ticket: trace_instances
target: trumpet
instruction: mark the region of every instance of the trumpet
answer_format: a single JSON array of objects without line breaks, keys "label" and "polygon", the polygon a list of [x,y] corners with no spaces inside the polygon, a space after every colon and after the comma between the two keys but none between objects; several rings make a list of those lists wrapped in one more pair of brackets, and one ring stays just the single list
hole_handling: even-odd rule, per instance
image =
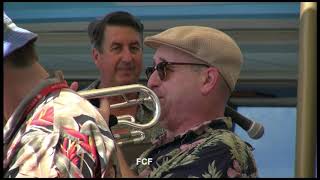
[{"label": "trumpet", "polygon": [[[156,94],[150,89],[142,85],[138,84],[131,84],[133,85],[128,85],[112,87],[100,89],[96,89],[80,91],[76,92],[85,99],[93,99],[106,97],[117,96],[123,96],[124,102],[113,104],[110,105],[110,109],[125,107],[127,107],[139,104],[150,102],[153,104],[154,110],[153,117],[148,123],[144,124],[140,124],[135,122],[135,118],[131,115],[127,115],[117,116],[117,124],[122,124],[126,125],[142,130],[150,128],[154,126],[159,120],[161,111],[160,107],[160,103],[158,98]],[[137,143],[143,141],[145,137],[144,133],[141,131],[132,131],[130,134],[133,136],[139,136],[138,138],[125,142],[121,142],[117,144]],[[135,99],[128,99],[124,94],[130,93],[134,93],[132,92],[142,93],[141,98]],[[113,136],[117,139],[121,138],[123,136],[117,135]]]}]

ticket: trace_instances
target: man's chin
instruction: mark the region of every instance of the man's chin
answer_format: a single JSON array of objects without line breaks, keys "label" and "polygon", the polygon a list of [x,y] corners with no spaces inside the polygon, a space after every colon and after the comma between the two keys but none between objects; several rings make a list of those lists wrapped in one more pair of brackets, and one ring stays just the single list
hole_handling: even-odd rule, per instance
[{"label": "man's chin", "polygon": [[166,122],[162,120],[161,119],[160,117],[159,125],[161,128],[168,129],[168,127],[167,122]]},{"label": "man's chin", "polygon": [[134,78],[130,77],[131,78],[127,77],[121,77],[123,78],[118,78],[117,81],[117,85],[118,83],[120,87],[120,85],[126,85],[135,84],[139,81]]},{"label": "man's chin", "polygon": [[130,81],[118,81],[117,85],[118,83],[118,86],[121,86],[133,84],[137,83],[138,82]]}]

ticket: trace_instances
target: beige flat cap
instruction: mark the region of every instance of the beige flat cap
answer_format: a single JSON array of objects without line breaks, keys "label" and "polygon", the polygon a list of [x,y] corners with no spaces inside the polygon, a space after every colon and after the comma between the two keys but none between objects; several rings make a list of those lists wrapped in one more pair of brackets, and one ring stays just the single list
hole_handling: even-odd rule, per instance
[{"label": "beige flat cap", "polygon": [[233,39],[226,34],[216,29],[207,27],[197,26],[180,26],[171,28],[153,36],[149,36],[145,38],[144,43],[148,46],[152,48],[156,49],[162,45],[164,45],[175,48],[184,52],[191,55],[197,59],[209,65],[217,68],[229,87],[232,93],[234,89],[240,73],[241,66],[243,62],[243,57],[240,49]]}]

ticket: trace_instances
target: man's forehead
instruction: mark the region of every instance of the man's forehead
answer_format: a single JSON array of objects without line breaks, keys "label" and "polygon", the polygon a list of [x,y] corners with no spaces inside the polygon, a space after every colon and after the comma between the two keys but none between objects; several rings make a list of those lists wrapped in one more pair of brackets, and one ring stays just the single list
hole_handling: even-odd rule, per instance
[{"label": "man's forehead", "polygon": [[104,41],[111,45],[115,44],[124,45],[142,45],[141,38],[140,40],[139,36],[129,36],[122,34],[120,34],[116,36],[110,35],[108,35],[106,36]]},{"label": "man's forehead", "polygon": [[140,33],[138,32],[133,28],[129,26],[117,26],[111,25],[113,26],[106,26],[104,30],[105,34],[119,35],[126,35],[124,36],[131,34],[129,35],[134,34],[139,38],[140,38]]},{"label": "man's forehead", "polygon": [[109,41],[109,44],[112,45],[140,45],[139,40],[124,41],[114,39],[114,40]]}]

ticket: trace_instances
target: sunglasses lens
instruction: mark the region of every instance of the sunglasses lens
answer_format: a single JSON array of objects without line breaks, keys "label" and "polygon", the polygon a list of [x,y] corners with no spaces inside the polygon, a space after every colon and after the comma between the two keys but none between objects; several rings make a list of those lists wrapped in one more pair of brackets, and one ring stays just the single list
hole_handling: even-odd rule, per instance
[{"label": "sunglasses lens", "polygon": [[162,62],[157,65],[157,69],[160,80],[164,80],[165,78],[166,63]]},{"label": "sunglasses lens", "polygon": [[159,76],[160,80],[164,80],[166,76],[166,66],[167,64],[162,62],[160,63],[154,67],[147,67],[145,71],[147,78],[148,80],[156,69]]},{"label": "sunglasses lens", "polygon": [[147,78],[148,80],[153,72],[154,72],[154,68],[152,67],[147,67],[145,71]]}]

